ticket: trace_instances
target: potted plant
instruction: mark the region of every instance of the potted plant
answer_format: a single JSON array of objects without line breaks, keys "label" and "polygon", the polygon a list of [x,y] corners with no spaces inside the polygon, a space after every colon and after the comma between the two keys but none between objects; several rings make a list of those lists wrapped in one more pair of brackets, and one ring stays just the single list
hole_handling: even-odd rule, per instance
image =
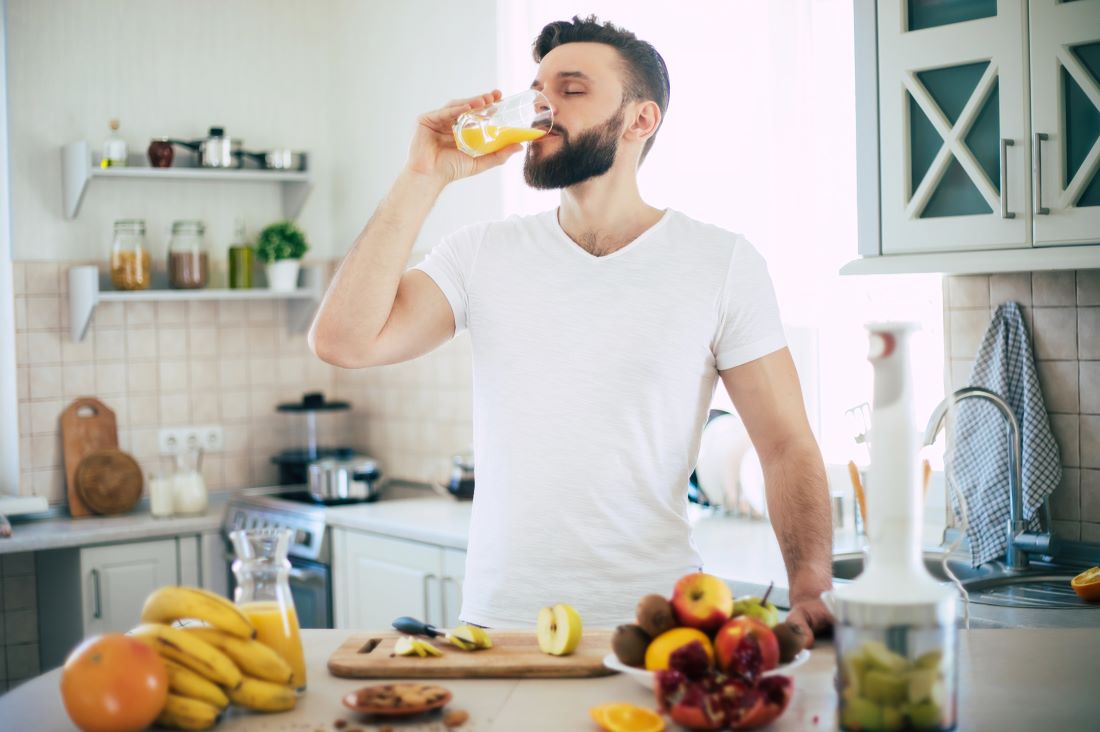
[{"label": "potted plant", "polygon": [[271,224],[262,230],[256,243],[255,250],[257,258],[264,262],[269,288],[276,291],[288,291],[296,289],[301,258],[309,247],[304,234],[292,220],[283,220]]}]

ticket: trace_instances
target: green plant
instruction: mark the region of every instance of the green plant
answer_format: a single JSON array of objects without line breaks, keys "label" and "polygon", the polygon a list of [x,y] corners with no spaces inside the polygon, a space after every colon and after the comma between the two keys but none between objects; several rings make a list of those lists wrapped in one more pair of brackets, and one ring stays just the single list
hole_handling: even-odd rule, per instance
[{"label": "green plant", "polygon": [[302,257],[309,247],[304,234],[292,220],[283,220],[271,224],[262,230],[256,242],[255,250],[257,258],[266,263],[287,259],[298,259]]}]

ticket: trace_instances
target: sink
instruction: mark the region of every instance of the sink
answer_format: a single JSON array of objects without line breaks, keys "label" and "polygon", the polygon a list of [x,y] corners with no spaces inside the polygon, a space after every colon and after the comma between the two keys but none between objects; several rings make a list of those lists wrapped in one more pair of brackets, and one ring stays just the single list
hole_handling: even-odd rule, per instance
[{"label": "sink", "polygon": [[[1100,604],[1086,603],[1075,594],[1069,583],[1083,568],[1033,561],[1030,567],[1022,572],[1009,572],[998,562],[991,562],[974,569],[967,561],[949,557],[946,564],[966,589],[971,603],[1008,607],[1041,609],[1048,608],[1067,609],[1071,608],[1100,609]],[[863,571],[863,554],[856,552],[833,555],[833,578],[842,582],[854,580]],[[942,553],[926,550],[923,554],[924,564],[932,576],[941,581],[950,581],[942,567]]]}]

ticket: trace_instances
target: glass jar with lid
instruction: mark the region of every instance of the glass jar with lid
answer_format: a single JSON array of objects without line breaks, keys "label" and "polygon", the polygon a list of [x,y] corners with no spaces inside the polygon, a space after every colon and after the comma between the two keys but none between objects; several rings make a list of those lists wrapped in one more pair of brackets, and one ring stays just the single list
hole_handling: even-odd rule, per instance
[{"label": "glass jar with lid", "polygon": [[195,289],[205,287],[208,280],[208,256],[204,239],[205,225],[199,220],[178,220],[173,222],[171,236],[168,248],[168,272],[170,285],[174,288],[183,289]]},{"label": "glass jar with lid", "polygon": [[150,255],[145,240],[145,222],[141,219],[123,219],[114,222],[114,236],[110,260],[111,279],[115,288],[122,290],[140,290],[149,288],[151,276],[151,264]]}]

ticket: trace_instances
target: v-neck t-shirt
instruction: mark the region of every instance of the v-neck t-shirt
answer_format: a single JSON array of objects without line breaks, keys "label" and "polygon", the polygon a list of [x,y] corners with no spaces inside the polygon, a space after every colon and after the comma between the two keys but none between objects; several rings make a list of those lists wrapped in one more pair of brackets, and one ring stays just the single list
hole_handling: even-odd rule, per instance
[{"label": "v-neck t-shirt", "polygon": [[562,602],[574,605],[588,627],[610,627],[632,620],[635,604],[646,593],[669,595],[677,578],[702,566],[686,511],[686,493],[719,371],[752,361],[786,346],[778,308],[765,262],[745,238],[671,210],[635,240],[606,256],[593,256],[564,234],[555,211],[465,227],[442,240],[417,267],[437,284],[452,307],[457,334],[468,329],[472,344],[475,484],[460,618],[492,628],[533,626],[540,608]]}]

